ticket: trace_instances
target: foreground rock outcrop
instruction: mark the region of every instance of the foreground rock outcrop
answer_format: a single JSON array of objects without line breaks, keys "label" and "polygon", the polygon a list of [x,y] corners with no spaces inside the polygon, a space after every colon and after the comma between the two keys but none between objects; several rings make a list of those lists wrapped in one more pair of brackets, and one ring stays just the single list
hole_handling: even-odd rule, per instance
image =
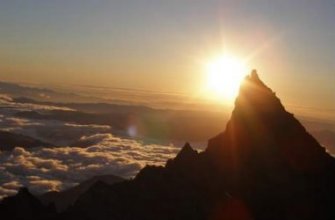
[{"label": "foreground rock outcrop", "polygon": [[[203,152],[199,153],[186,144],[175,159],[168,161],[165,167],[156,167],[148,166],[141,170],[134,180],[109,185],[99,181],[79,197],[75,204],[64,212],[52,215],[52,219],[149,219],[184,219],[215,220],[219,219],[236,220],[247,220],[255,219],[259,220],[312,219],[318,220],[335,219],[335,161],[325,150],[305,129],[293,115],[287,112],[272,90],[261,81],[254,70],[244,81],[235,103],[235,108],[224,132],[209,140],[207,149]],[[2,211],[4,206],[0,204],[0,216]]]}]

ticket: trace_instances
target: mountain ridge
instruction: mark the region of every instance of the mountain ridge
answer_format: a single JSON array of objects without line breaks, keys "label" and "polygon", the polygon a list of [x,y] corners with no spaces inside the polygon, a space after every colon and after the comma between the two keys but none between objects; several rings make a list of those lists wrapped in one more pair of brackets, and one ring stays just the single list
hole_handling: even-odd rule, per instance
[{"label": "mountain ridge", "polygon": [[124,181],[125,179],[122,178],[117,176],[111,175],[102,175],[98,176],[95,176],[82,182],[79,184],[73,187],[60,192],[54,191],[48,192],[38,196],[39,200],[45,205],[49,205],[54,204],[57,210],[57,211],[62,212],[64,211],[74,203],[80,195],[86,192],[90,187],[98,182],[102,182],[111,185],[115,183]]}]

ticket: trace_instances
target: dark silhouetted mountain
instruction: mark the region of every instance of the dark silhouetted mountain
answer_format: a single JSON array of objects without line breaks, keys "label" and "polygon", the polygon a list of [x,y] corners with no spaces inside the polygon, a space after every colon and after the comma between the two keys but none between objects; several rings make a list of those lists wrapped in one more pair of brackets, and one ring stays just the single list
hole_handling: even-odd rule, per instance
[{"label": "dark silhouetted mountain", "polygon": [[186,144],[177,156],[173,159],[168,161],[165,167],[148,166],[142,169],[134,179],[110,185],[101,182],[97,182],[78,198],[74,205],[62,213],[53,217],[57,219],[80,219],[147,220],[156,219],[233,220],[327,220],[335,219],[335,161],[325,150],[305,129],[293,115],[287,112],[273,91],[262,82],[254,70],[250,75],[245,78],[235,103],[235,108],[224,132],[209,140],[207,149],[199,153]]},{"label": "dark silhouetted mountain", "polygon": [[335,155],[335,132],[330,130],[315,130],[317,131],[312,131],[313,136],[314,136],[320,140],[320,142],[323,146],[327,147],[327,150],[333,155]]},{"label": "dark silhouetted mountain", "polygon": [[24,135],[13,133],[5,131],[0,131],[0,150],[5,151],[9,151],[13,149],[15,147],[22,147],[26,148],[41,147],[41,146],[46,147],[53,146],[53,145],[41,141]]},{"label": "dark silhouetted mountain", "polygon": [[3,199],[0,203],[0,213],[1,219],[13,219],[17,220],[32,219],[46,219],[50,218],[56,214],[55,208],[51,205],[47,207],[48,206],[43,206],[41,202],[36,198],[25,188],[21,188],[17,194],[17,195]]},{"label": "dark silhouetted mountain", "polygon": [[[226,168],[230,165],[236,164],[242,166],[246,165],[250,170],[250,165],[256,165],[265,166],[270,165],[281,170],[285,167],[289,170],[301,172],[308,174],[315,172],[317,173],[333,164],[334,161],[311,135],[307,133],[304,127],[296,120],[292,114],[286,112],[279,99],[275,96],[273,92],[262,83],[254,71],[251,76],[247,77],[240,91],[240,95],[236,100],[235,107],[230,120],[227,125],[226,131],[211,139],[207,150],[209,154],[220,157],[223,164],[220,166]],[[246,169],[234,166],[232,169],[246,170]],[[242,160],[244,161],[235,161],[235,159]]]},{"label": "dark silhouetted mountain", "polygon": [[120,177],[112,175],[103,175],[101,176],[96,176],[85,181],[76,186],[66,190],[59,192],[56,191],[48,192],[39,196],[39,198],[42,202],[42,203],[46,205],[53,204],[55,205],[58,211],[64,211],[75,202],[80,195],[84,193],[93,185],[97,182],[102,182],[111,185],[115,183],[124,181],[124,179]]},{"label": "dark silhouetted mountain", "polygon": [[226,176],[224,182],[231,191],[239,194],[257,219],[333,219],[335,213],[331,204],[334,200],[335,191],[333,186],[335,179],[335,161],[325,150],[305,129],[292,115],[286,111],[274,93],[259,80],[257,73],[253,72],[245,81],[241,88],[240,93],[235,103],[235,108],[225,131],[209,141],[207,152],[221,176]]}]

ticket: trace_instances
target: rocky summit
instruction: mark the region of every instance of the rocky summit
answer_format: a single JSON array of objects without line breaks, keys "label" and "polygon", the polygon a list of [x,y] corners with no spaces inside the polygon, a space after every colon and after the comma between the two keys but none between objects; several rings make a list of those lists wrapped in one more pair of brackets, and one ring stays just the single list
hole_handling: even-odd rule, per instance
[{"label": "rocky summit", "polygon": [[[133,180],[125,181],[111,185],[101,182],[97,182],[81,195],[74,204],[62,213],[57,213],[35,201],[33,215],[19,216],[23,219],[91,219],[135,220],[148,219],[163,220],[180,219],[213,220],[327,220],[335,219],[335,161],[316,140],[312,137],[292,114],[286,111],[280,100],[276,97],[275,93],[262,82],[254,70],[243,82],[230,119],[224,131],[209,140],[207,149],[200,153],[196,151],[187,143],[174,160],[168,160],[165,167],[148,166],[141,170]],[[4,200],[0,207],[0,215],[10,219],[15,219],[10,210],[20,205],[24,206],[24,212],[28,211],[23,199],[27,198],[27,203],[32,200],[31,195],[23,197],[19,195]],[[37,207],[42,214],[38,215]],[[21,203],[14,203],[17,199]]]}]

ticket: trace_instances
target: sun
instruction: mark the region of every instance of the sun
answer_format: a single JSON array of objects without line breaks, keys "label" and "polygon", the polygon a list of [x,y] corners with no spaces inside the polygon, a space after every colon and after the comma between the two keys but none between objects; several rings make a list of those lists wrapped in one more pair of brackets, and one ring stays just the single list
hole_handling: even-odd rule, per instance
[{"label": "sun", "polygon": [[241,82],[247,73],[247,68],[245,62],[241,59],[234,56],[225,54],[220,56],[216,57],[208,62],[207,61],[206,68],[207,81],[206,88],[207,97],[212,98],[219,99],[223,101],[230,101],[234,100],[237,95],[239,88]]}]

